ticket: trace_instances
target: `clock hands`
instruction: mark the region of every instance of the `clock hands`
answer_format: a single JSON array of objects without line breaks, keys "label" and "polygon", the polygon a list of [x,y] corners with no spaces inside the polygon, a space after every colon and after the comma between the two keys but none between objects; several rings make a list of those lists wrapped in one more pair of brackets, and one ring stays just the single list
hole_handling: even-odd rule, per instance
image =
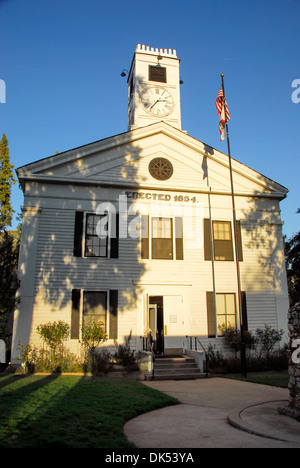
[{"label": "clock hands", "polygon": [[159,102],[166,102],[166,99],[161,99],[166,91],[164,89],[159,99],[156,100],[149,109],[151,109]]},{"label": "clock hands", "polygon": [[164,99],[157,99],[159,100],[155,100],[157,101],[153,104],[152,105],[149,109],[151,109],[159,102],[165,102],[168,100]]},{"label": "clock hands", "polygon": [[161,100],[157,99],[159,100],[155,100],[157,101],[153,103],[149,109],[150,110]]}]

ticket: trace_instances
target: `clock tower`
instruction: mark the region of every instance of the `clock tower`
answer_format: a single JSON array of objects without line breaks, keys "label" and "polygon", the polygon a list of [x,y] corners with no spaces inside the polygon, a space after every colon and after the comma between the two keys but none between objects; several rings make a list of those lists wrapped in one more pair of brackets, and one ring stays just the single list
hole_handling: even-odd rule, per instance
[{"label": "clock tower", "polygon": [[138,44],[135,51],[128,78],[128,129],[130,130],[148,125],[155,122],[164,121],[181,130],[180,91],[179,60],[176,54],[176,50],[168,49],[160,49]]}]

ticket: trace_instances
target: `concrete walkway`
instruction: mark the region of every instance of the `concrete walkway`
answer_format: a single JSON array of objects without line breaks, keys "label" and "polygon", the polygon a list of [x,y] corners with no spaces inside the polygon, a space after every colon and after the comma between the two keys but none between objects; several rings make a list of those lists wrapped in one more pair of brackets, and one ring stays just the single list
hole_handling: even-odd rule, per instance
[{"label": "concrete walkway", "polygon": [[274,387],[221,378],[210,378],[202,380],[176,381],[162,381],[144,382],[144,384],[176,398],[181,404],[153,411],[140,416],[128,422],[124,427],[126,438],[140,448],[300,448],[300,422],[278,413],[277,408],[286,405],[289,397],[288,390]]}]

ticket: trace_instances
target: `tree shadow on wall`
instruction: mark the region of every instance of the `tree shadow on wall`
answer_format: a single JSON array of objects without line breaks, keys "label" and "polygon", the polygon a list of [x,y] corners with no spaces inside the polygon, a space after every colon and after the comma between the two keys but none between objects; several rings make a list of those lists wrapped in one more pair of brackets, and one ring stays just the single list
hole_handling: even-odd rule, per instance
[{"label": "tree shadow on wall", "polygon": [[[145,266],[141,259],[141,247],[137,214],[133,208],[132,215],[127,218],[130,201],[128,199],[126,211],[121,215],[120,210],[120,194],[126,203],[125,195],[128,190],[137,190],[144,179],[139,170],[141,150],[136,141],[132,141],[132,132],[127,132],[55,156],[48,168],[40,171],[39,175],[53,176],[53,183],[33,183],[25,195],[34,201],[37,211],[38,223],[35,227],[38,235],[32,231],[24,217],[19,268],[21,279],[21,298],[20,313],[24,315],[24,320],[16,322],[15,337],[22,336],[25,345],[36,332],[36,325],[56,320],[63,320],[70,322],[72,307],[72,290],[93,291],[118,290],[118,313],[120,319],[125,310],[128,315],[128,322],[125,328],[122,321],[122,333],[129,335],[131,329],[136,333],[137,302],[141,292],[138,284],[145,271]],[[105,208],[107,201],[119,216],[119,226],[122,226],[122,235],[115,239],[108,239],[107,248],[107,257],[87,256],[87,214],[96,214],[100,206]],[[83,213],[83,223],[81,227],[82,254],[78,256],[74,255],[74,246],[76,226],[76,215],[79,211]],[[28,275],[31,277],[32,291],[22,289],[22,282]],[[32,314],[25,298],[32,293],[34,297]],[[30,255],[35,255],[34,270],[29,270]],[[117,255],[111,255],[112,243],[117,244]],[[130,225],[137,235],[130,235],[127,229]],[[109,221],[108,225],[113,218],[106,216]],[[37,235],[36,244],[33,238]],[[59,176],[61,183],[57,182]],[[133,228],[131,223],[134,219]]]}]

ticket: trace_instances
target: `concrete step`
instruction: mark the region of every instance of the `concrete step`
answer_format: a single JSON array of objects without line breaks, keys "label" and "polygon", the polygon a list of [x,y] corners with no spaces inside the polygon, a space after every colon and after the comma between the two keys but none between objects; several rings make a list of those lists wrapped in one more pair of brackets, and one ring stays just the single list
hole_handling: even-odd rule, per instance
[{"label": "concrete step", "polygon": [[[168,374],[158,375],[154,375],[154,380],[188,380],[203,379],[207,377],[206,374],[202,373],[198,372],[200,373],[191,374],[193,373],[187,374]],[[153,378],[148,376],[145,380],[153,380]]]},{"label": "concrete step", "polygon": [[156,375],[181,374],[189,374],[194,373],[192,374],[199,373],[200,373],[200,370],[196,368],[183,368],[179,369],[175,368],[157,369],[155,367],[154,371]]},{"label": "concrete step", "polygon": [[154,365],[155,369],[161,369],[174,368],[178,369],[189,368],[197,368],[197,366],[195,362],[177,363],[156,363],[156,361]]},{"label": "concrete step", "polygon": [[[202,374],[196,364],[194,358],[184,356],[156,356],[154,364],[154,376],[154,380],[179,380],[196,379],[205,378],[207,374]],[[149,375],[148,380],[153,379],[153,377]]]}]

